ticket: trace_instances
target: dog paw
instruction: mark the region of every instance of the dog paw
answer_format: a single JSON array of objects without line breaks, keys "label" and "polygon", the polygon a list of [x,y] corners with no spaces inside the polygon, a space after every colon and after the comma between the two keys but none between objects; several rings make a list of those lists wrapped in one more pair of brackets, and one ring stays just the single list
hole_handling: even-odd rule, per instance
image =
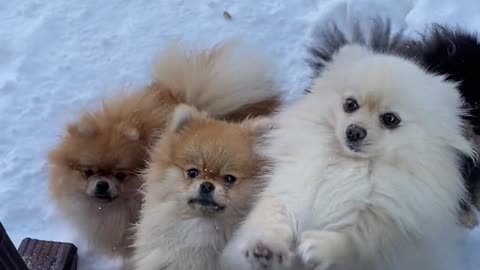
[{"label": "dog paw", "polygon": [[247,247],[243,254],[253,270],[262,269],[264,270],[269,269],[284,269],[290,267],[292,261],[293,255],[286,243],[282,243],[278,241],[269,241],[261,240],[254,242],[254,244]]},{"label": "dog paw", "polygon": [[303,263],[308,269],[319,270],[329,270],[336,266],[339,261],[343,256],[342,252],[345,247],[345,236],[337,232],[321,231],[307,231],[302,233],[300,243],[298,247],[298,253]]}]

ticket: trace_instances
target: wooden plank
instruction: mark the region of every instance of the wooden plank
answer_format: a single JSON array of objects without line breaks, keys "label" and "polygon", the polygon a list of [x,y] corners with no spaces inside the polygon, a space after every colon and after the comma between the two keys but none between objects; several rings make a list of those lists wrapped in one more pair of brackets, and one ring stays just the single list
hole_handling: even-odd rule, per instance
[{"label": "wooden plank", "polygon": [[40,240],[29,238],[25,238],[22,242],[18,250],[20,254],[30,270],[76,270],[78,262],[77,247],[70,243],[47,241]]},{"label": "wooden plank", "polygon": [[0,222],[0,269],[11,270],[28,270],[28,269],[25,263],[7,234],[5,229]]}]

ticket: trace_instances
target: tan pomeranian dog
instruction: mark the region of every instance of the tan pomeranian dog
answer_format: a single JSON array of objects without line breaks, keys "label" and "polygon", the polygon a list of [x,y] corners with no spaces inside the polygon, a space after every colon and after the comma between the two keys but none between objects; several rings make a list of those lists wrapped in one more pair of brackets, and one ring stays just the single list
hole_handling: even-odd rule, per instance
[{"label": "tan pomeranian dog", "polygon": [[217,270],[218,257],[235,229],[248,212],[255,198],[262,186],[261,171],[267,168],[266,161],[256,154],[256,147],[262,145],[262,135],[272,128],[272,122],[264,117],[248,119],[241,123],[231,123],[212,119],[190,107],[184,105],[177,108],[168,132],[153,148],[148,168],[145,174],[145,199],[134,245],[135,250],[132,262],[134,269],[143,270],[167,269],[174,270]]},{"label": "tan pomeranian dog", "polygon": [[189,52],[175,44],[166,49],[156,64],[154,80],[151,85],[140,91],[106,100],[100,110],[83,114],[78,121],[69,125],[66,133],[59,144],[50,152],[49,161],[51,166],[50,177],[50,187],[51,195],[61,214],[76,227],[82,238],[86,240],[93,249],[106,255],[126,255],[131,237],[131,225],[137,221],[141,200],[139,189],[143,183],[137,173],[144,168],[148,156],[147,151],[156,139],[161,138],[167,121],[171,116],[175,107],[180,104],[189,104],[218,118],[239,121],[249,116],[266,115],[275,110],[279,104],[279,93],[276,89],[268,61],[256,52],[237,45],[235,42],[227,42],[209,50],[200,52]]}]

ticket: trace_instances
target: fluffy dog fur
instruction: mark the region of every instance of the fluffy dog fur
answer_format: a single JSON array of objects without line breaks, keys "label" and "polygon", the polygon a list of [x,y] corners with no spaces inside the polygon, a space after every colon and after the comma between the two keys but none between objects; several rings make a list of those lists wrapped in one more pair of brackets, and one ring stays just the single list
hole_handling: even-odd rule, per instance
[{"label": "fluffy dog fur", "polygon": [[261,187],[260,171],[264,162],[256,154],[255,145],[261,142],[262,133],[270,129],[272,123],[264,118],[249,119],[240,124],[236,124],[209,119],[206,115],[186,106],[180,106],[174,115],[169,131],[153,148],[148,168],[145,175],[145,199],[134,245],[135,253],[132,262],[134,269],[143,270],[169,269],[174,270],[217,270],[218,257],[235,228],[248,212],[255,197]]},{"label": "fluffy dog fur", "polygon": [[216,117],[239,121],[249,115],[262,115],[271,113],[279,103],[279,93],[274,85],[270,68],[267,62],[257,53],[239,46],[232,41],[203,52],[189,52],[175,44],[166,49],[157,62],[154,80],[152,84],[141,91],[105,100],[102,110],[84,113],[78,121],[68,126],[67,131],[59,145],[52,150],[49,159],[51,167],[50,182],[51,195],[65,219],[72,222],[87,241],[96,249],[107,254],[125,254],[130,241],[130,225],[137,221],[141,198],[139,191],[142,182],[137,173],[145,167],[147,156],[147,150],[156,139],[161,138],[167,122],[176,106],[183,103],[189,104],[207,112]]},{"label": "fluffy dog fur", "polygon": [[[366,37],[362,22],[356,22],[352,28],[350,33],[340,30],[334,25],[327,31],[321,26],[317,29],[315,46],[311,48],[312,56],[310,60],[314,75],[320,74],[325,69],[325,64],[331,61],[332,55],[351,40],[357,43],[362,44],[377,52],[384,52],[410,59],[423,67],[429,72],[436,74],[445,75],[446,79],[457,83],[457,89],[463,98],[465,111],[469,111],[462,116],[466,122],[465,129],[465,135],[473,142],[477,151],[480,149],[479,136],[474,133],[475,129],[479,129],[480,105],[480,97],[475,86],[478,80],[474,75],[475,71],[474,64],[480,60],[480,45],[476,36],[467,33],[459,29],[454,30],[438,25],[432,25],[419,41],[403,37],[403,31],[392,31],[390,22],[379,19],[373,19],[373,27],[365,31],[370,35]],[[460,202],[461,208],[459,215],[460,223],[467,228],[472,228],[478,225],[477,216],[470,205],[480,207],[478,199],[480,192],[480,181],[479,176],[480,170],[469,156],[464,156],[461,167],[469,197],[465,202]]]},{"label": "fluffy dog fur", "polygon": [[[476,35],[458,28],[454,29],[439,25],[432,25],[422,36],[421,40],[406,42],[402,49],[409,57],[414,57],[426,68],[433,73],[445,75],[448,80],[458,83],[458,88],[465,102],[465,106],[469,113],[465,117],[469,125],[467,127],[467,137],[474,142],[476,150],[480,150],[479,136],[480,134],[480,78],[478,77],[477,66],[480,61],[480,41]],[[467,156],[464,161],[464,176],[466,184],[470,197],[466,203],[461,205],[464,211],[462,216],[462,220],[464,224],[470,227],[475,227],[478,223],[476,214],[471,211],[470,204],[475,205],[479,210],[480,206],[479,195],[480,197],[480,168],[470,159]]]},{"label": "fluffy dog fur", "polygon": [[[458,202],[466,197],[459,166],[459,154],[474,155],[470,142],[462,135],[461,100],[455,84],[426,72],[414,63],[403,58],[373,51],[359,45],[345,45],[324,64],[322,74],[314,80],[310,93],[301,101],[278,115],[278,126],[269,137],[270,143],[264,153],[274,161],[272,172],[267,176],[269,183],[252,211],[225,249],[223,260],[228,269],[346,269],[397,270],[404,269],[427,270],[458,269],[459,257],[450,243],[462,235],[457,223]],[[401,120],[397,126],[388,129],[386,123],[396,123],[394,114]]]},{"label": "fluffy dog fur", "polygon": [[465,31],[461,29],[451,29],[445,26],[434,24],[427,29],[426,33],[422,35],[422,39],[417,41],[411,41],[403,45],[404,52],[411,57],[415,57],[425,68],[434,73],[445,75],[447,80],[458,82],[458,87],[469,108],[469,113],[466,117],[472,125],[480,130],[480,91],[478,90],[480,85],[480,79],[477,75],[477,65],[480,60],[480,41],[476,35]]}]

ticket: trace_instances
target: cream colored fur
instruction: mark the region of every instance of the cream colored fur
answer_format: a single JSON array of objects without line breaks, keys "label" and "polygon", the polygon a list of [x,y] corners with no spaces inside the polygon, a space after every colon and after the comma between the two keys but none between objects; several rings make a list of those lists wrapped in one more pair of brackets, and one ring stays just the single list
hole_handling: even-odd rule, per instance
[{"label": "cream colored fur", "polygon": [[[134,270],[156,270],[160,269],[179,270],[218,270],[218,259],[224,247],[236,228],[249,212],[253,202],[263,186],[260,175],[262,160],[257,157],[255,149],[263,134],[271,128],[272,122],[267,118],[257,118],[245,120],[241,123],[229,123],[208,118],[205,113],[201,113],[185,106],[179,106],[176,110],[167,133],[153,148],[148,168],[145,175],[145,196],[134,244],[135,251],[131,261]],[[205,182],[210,182],[215,188],[211,198],[224,208],[220,210],[190,203],[192,198],[199,198],[199,186]],[[194,179],[186,177],[186,171],[192,167],[201,170],[201,176]],[[238,179],[233,183],[228,183],[223,180],[225,174],[233,174]]]},{"label": "cream colored fur", "polygon": [[[227,269],[247,269],[382,270],[441,270],[462,269],[455,243],[463,234],[457,223],[458,201],[464,198],[465,192],[458,166],[457,152],[473,156],[472,147],[462,135],[461,102],[454,84],[444,81],[442,77],[427,74],[413,63],[398,57],[373,53],[360,46],[348,45],[340,50],[322,75],[313,82],[312,93],[277,116],[279,129],[272,132],[269,146],[265,151],[266,155],[275,160],[273,170],[268,178],[270,182],[256,206],[225,249],[222,260]],[[352,123],[365,126],[368,132],[362,153],[350,152],[345,146],[345,128]],[[393,110],[402,118],[401,126],[388,131],[379,123],[380,113]],[[349,96],[359,99],[360,110],[347,115],[341,106]]]},{"label": "cream colored fur", "polygon": [[173,90],[175,96],[183,103],[194,106],[208,113],[212,116],[223,116],[233,113],[246,105],[272,100],[276,100],[279,96],[272,72],[272,66],[265,56],[252,48],[240,44],[235,40],[230,40],[211,49],[201,52],[187,49],[176,42],[165,49],[157,60],[154,80]]},{"label": "cream colored fur", "polygon": [[[83,113],[78,119],[68,127],[61,141],[50,153],[50,194],[64,218],[72,223],[92,248],[105,254],[115,254],[126,255],[132,236],[131,226],[138,221],[141,197],[138,190],[143,181],[134,174],[143,169],[148,158],[148,149],[164,134],[167,123],[176,107],[182,104],[186,104],[207,112],[214,117],[236,121],[242,121],[248,116],[268,115],[277,109],[280,94],[273,81],[273,75],[268,61],[253,50],[246,49],[234,40],[203,51],[190,51],[176,43],[162,52],[157,62],[152,83],[143,89],[126,94],[120,93],[105,100],[102,108],[96,111]],[[108,181],[118,183],[120,194],[114,201],[106,202],[97,200],[93,195],[95,186],[92,178],[83,172],[87,168],[109,172]],[[117,170],[127,170],[132,176],[124,181],[116,181],[111,172]]]}]

